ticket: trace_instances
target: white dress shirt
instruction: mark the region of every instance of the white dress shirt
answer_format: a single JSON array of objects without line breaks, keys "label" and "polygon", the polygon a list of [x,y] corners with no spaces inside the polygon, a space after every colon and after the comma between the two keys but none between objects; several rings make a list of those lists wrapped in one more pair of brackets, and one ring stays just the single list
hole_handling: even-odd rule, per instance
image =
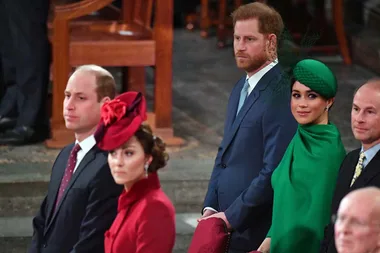
[{"label": "white dress shirt", "polygon": [[276,65],[278,64],[278,59],[275,59],[275,60],[254,74],[250,77],[247,75],[246,79],[248,79],[249,88],[248,89],[248,95],[252,92],[255,87],[264,75]]},{"label": "white dress shirt", "polygon": [[94,147],[96,143],[95,139],[93,135],[92,135],[80,142],[76,141],[75,143],[80,145],[81,149],[78,151],[77,156],[77,160],[75,168],[73,173],[75,173],[75,172],[78,167],[80,163],[88,152]]},{"label": "white dress shirt", "polygon": [[[248,91],[248,95],[250,95],[250,94],[261,79],[264,75],[276,65],[278,64],[278,59],[275,59],[275,60],[254,74],[250,77],[247,74],[246,81],[248,78],[248,85],[249,83]],[[214,209],[215,208],[209,207],[205,207],[203,211],[210,210],[215,212],[219,212]]]}]

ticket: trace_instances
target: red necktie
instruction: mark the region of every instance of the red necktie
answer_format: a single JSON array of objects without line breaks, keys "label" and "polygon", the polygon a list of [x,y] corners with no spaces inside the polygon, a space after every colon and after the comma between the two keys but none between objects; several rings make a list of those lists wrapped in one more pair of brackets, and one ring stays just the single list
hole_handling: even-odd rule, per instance
[{"label": "red necktie", "polygon": [[77,155],[78,151],[82,148],[78,145],[80,144],[76,144],[72,150],[68,161],[67,166],[65,170],[65,173],[62,179],[59,190],[55,205],[56,208],[61,199],[68,184],[69,183],[74,171],[76,165],[77,159]]}]

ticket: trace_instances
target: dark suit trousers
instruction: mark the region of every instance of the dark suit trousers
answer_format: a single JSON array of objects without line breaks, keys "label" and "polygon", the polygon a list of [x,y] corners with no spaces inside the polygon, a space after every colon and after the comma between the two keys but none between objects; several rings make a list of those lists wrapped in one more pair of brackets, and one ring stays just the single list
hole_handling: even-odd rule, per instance
[{"label": "dark suit trousers", "polygon": [[234,250],[235,249],[230,249],[229,248],[228,253],[248,253],[246,251]]},{"label": "dark suit trousers", "polygon": [[3,83],[5,86],[5,93],[0,104],[0,115],[8,116],[12,111],[16,111],[18,115],[17,122],[17,126],[24,126],[35,127],[48,124],[46,105],[49,77],[50,53],[50,46],[47,31],[47,20],[50,0],[2,0],[0,3],[0,33],[3,38],[0,43],[0,48]]}]

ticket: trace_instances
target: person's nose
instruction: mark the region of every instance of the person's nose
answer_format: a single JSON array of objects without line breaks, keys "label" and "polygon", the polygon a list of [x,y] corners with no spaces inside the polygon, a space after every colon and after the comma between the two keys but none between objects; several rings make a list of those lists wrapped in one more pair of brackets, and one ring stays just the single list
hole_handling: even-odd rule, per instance
[{"label": "person's nose", "polygon": [[64,104],[64,109],[67,110],[74,110],[75,108],[75,103],[73,97],[68,97],[70,98],[66,98]]},{"label": "person's nose", "polygon": [[351,229],[350,223],[346,220],[341,220],[335,224],[335,229],[337,234],[340,235],[338,234],[343,234],[345,235],[350,233]]},{"label": "person's nose", "polygon": [[114,166],[119,167],[119,168],[124,166],[124,160],[122,156],[122,152],[117,152],[113,157],[113,162]]},{"label": "person's nose", "polygon": [[241,40],[236,40],[235,43],[236,44],[235,47],[238,52],[240,51],[244,51],[246,50],[246,46],[244,40],[240,39]]},{"label": "person's nose", "polygon": [[366,121],[365,120],[364,116],[362,112],[359,112],[356,116],[355,114],[355,119],[358,123],[362,123]]},{"label": "person's nose", "polygon": [[308,105],[307,101],[303,98],[301,97],[298,101],[298,106],[301,108],[307,108],[308,106]]}]

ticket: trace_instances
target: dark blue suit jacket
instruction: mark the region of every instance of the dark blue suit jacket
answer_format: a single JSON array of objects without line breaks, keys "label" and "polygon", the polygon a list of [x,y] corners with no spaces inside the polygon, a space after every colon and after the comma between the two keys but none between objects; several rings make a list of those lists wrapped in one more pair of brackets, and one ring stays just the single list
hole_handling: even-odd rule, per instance
[{"label": "dark blue suit jacket", "polygon": [[277,64],[263,76],[246,100],[238,115],[236,113],[241,91],[245,81],[245,77],[238,81],[233,89],[229,100],[224,131],[224,136],[218,151],[205,200],[204,207],[208,206],[226,214],[227,219],[234,229],[231,240],[230,248],[247,251],[256,250],[264,239],[271,225],[273,194],[271,183],[271,176],[281,159],[297,128],[297,124],[290,110],[291,85],[288,79]]},{"label": "dark blue suit jacket", "polygon": [[69,156],[74,144],[71,144],[63,149],[57,158],[53,166],[52,173],[47,195],[43,202],[39,211],[33,221],[34,232],[29,253],[51,253],[64,252],[77,253],[84,252],[104,253],[104,233],[111,225],[117,213],[117,206],[118,198],[122,191],[122,186],[116,185],[111,175],[107,160],[107,153],[102,151],[95,146],[86,154],[74,173],[56,211],[53,211],[57,194],[66,166]]}]

